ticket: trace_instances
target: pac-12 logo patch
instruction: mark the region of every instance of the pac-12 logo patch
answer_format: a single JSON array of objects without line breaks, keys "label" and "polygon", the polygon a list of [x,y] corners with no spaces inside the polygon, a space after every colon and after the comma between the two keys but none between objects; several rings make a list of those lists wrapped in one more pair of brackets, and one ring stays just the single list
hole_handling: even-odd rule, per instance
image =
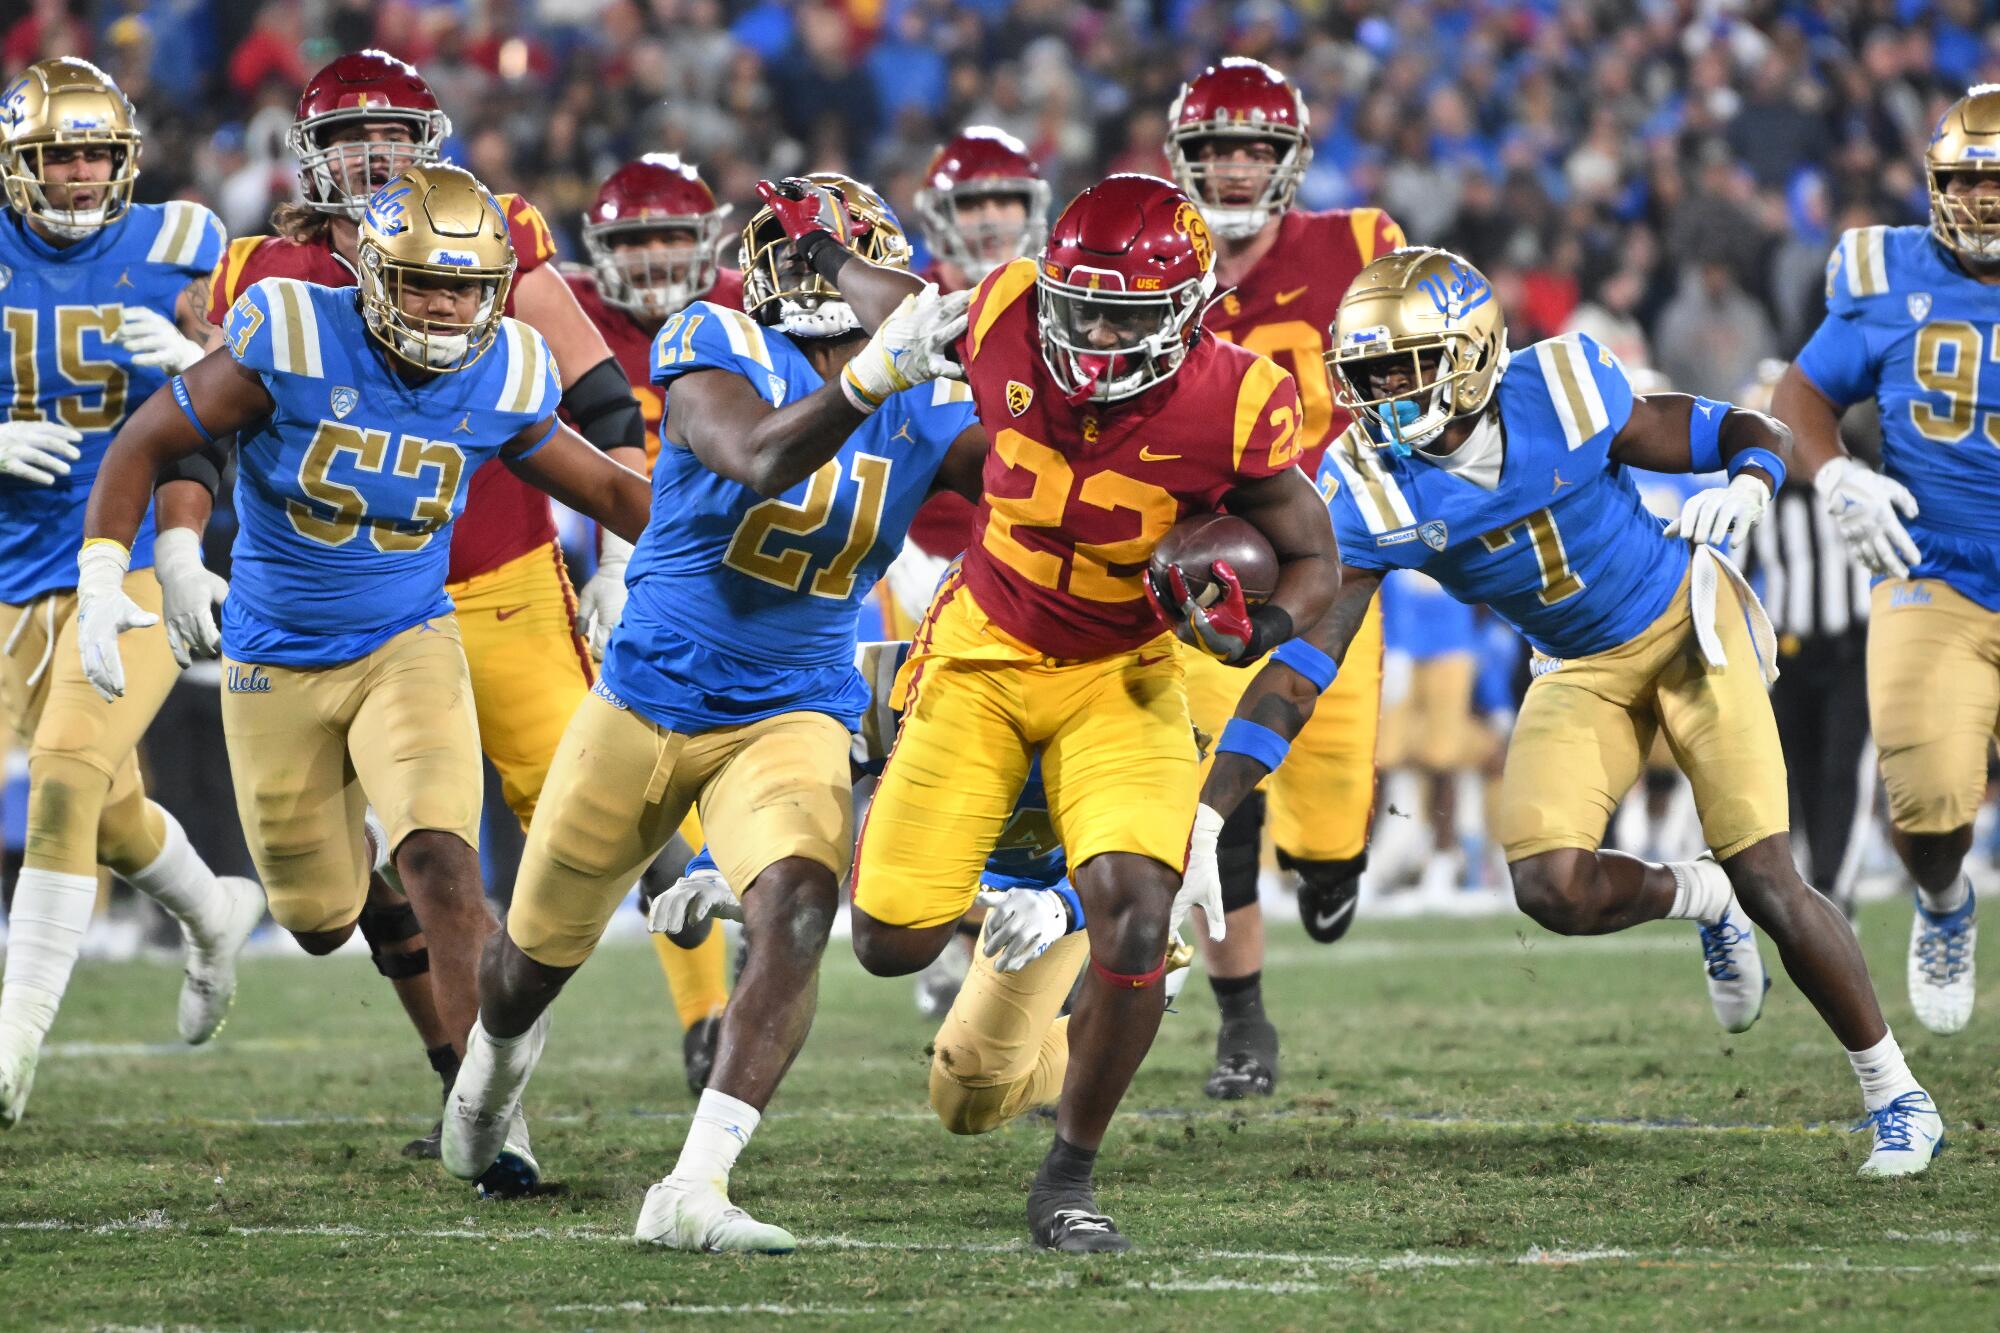
[{"label": "pac-12 logo patch", "polygon": [[1924,321],[1932,309],[1932,296],[1926,292],[1909,293],[1905,303],[1913,321],[1920,322]]},{"label": "pac-12 logo patch", "polygon": [[1021,416],[1033,402],[1033,388],[1017,380],[1009,380],[1006,385],[1006,402],[1011,413],[1016,417]]},{"label": "pac-12 logo patch", "polygon": [[1430,520],[1421,524],[1418,529],[1419,538],[1432,550],[1441,552],[1447,544],[1448,533],[1446,524],[1440,520]]},{"label": "pac-12 logo patch", "polygon": [[352,412],[358,404],[359,398],[358,390],[349,386],[337,386],[331,389],[330,398],[331,411],[337,419],[343,419]]}]

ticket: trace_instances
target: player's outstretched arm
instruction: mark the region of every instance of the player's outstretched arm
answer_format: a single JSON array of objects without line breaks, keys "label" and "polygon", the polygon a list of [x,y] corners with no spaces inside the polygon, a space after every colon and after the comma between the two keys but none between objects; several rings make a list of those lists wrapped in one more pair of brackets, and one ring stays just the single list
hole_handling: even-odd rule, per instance
[{"label": "player's outstretched arm", "polygon": [[550,417],[527,428],[502,448],[500,456],[516,474],[570,508],[592,518],[627,541],[636,543],[647,525],[650,512],[650,484],[644,476],[614,460],[567,426]]},{"label": "player's outstretched arm", "polygon": [[1700,545],[1713,543],[1725,549],[1742,540],[1762,517],[1785,478],[1792,434],[1781,421],[1763,413],[1717,401],[1680,394],[1656,394],[1633,398],[1631,416],[1608,447],[1611,461],[1659,471],[1703,473],[1725,470],[1730,480],[1723,486],[1707,488],[1690,497],[1665,533]]},{"label": "player's outstretched arm", "polygon": [[874,332],[907,296],[922,289],[924,282],[906,270],[874,264],[852,253],[847,244],[853,224],[845,209],[830,191],[803,178],[786,178],[777,182],[759,181],[756,188],[800,254],[814,271],[834,285],[866,331]]}]

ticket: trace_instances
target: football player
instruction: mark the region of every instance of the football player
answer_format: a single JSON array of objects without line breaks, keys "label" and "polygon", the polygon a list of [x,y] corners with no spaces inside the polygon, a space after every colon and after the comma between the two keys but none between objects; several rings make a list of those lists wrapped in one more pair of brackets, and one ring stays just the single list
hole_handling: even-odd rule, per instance
[{"label": "football player", "polygon": [[[1281,760],[1353,638],[1386,569],[1420,568],[1462,600],[1485,603],[1527,637],[1537,654],[1505,762],[1498,822],[1518,906],[1544,927],[1563,934],[1600,934],[1667,917],[1698,922],[1713,1007],[1726,1029],[1741,1032],[1757,1019],[1768,983],[1749,924],[1753,920],[1776,939],[1788,972],[1850,1054],[1875,1138],[1863,1175],[1923,1172],[1942,1143],[1943,1123],[1884,1023],[1855,939],[1838,910],[1800,879],[1789,851],[1784,763],[1766,690],[1776,651],[1769,623],[1741,575],[1711,544],[1738,540],[1761,516],[1784,476],[1785,427],[1762,414],[1683,394],[1634,395],[1617,358],[1586,335],[1568,334],[1509,355],[1500,305],[1484,275],[1449,251],[1400,249],[1365,268],[1341,303],[1329,360],[1343,402],[1358,419],[1323,463],[1319,481],[1340,539],[1343,583],[1335,609],[1259,673],[1221,736],[1187,877],[1196,893],[1217,875],[1211,829]],[[1599,848],[1606,822],[1661,731],[1692,786],[1710,855],[1662,866]],[[1728,483],[1693,495],[1670,525],[1646,512],[1626,466],[1685,472],[1727,471]]]},{"label": "football player", "polygon": [[[448,580],[473,684],[481,747],[501,778],[505,798],[525,828],[563,729],[594,677],[579,628],[614,619],[623,570],[616,533],[606,533],[604,559],[579,598],[571,589],[547,498],[498,462],[473,474],[462,519],[452,526]],[[300,167],[301,203],[282,205],[273,215],[274,235],[238,238],[215,271],[209,318],[219,325],[242,292],[263,277],[282,276],[340,288],[357,282],[359,224],[365,201],[404,167],[435,161],[451,127],[431,88],[413,66],[376,50],[343,54],[316,73],[301,94],[288,140]],[[562,378],[562,413],[582,435],[630,468],[643,469],[644,423],[623,371],[554,268],[554,242],[542,217],[525,199],[499,195],[517,265],[505,309],[545,338]],[[423,926],[394,881],[389,848],[376,847],[380,867],[359,925],[377,967],[396,989],[445,1088],[456,1073],[455,1043],[431,1001]],[[406,1155],[435,1158],[438,1130],[405,1145]]]},{"label": "football player", "polygon": [[[43,1041],[63,996],[97,897],[99,864],[110,868],[177,918],[189,949],[177,1020],[184,1040],[203,1043],[221,1026],[235,989],[235,956],[263,913],[262,895],[250,881],[213,876],[172,815],[145,795],[135,748],[177,679],[175,661],[214,644],[192,635],[188,615],[198,605],[204,619],[218,583],[202,566],[198,543],[163,532],[156,545],[151,514],[134,527],[127,596],[168,622],[134,636],[130,697],[110,705],[88,688],[75,655],[76,566],[89,485],[117,428],[170,375],[202,355],[196,341],[208,270],[222,251],[223,229],[209,210],[189,202],[134,204],[142,145],[129,102],[102,69],[68,57],[34,63],[0,92],[0,163],[7,206],[0,228],[0,390],[11,407],[0,427],[0,724],[29,748],[30,793],[25,854],[13,901],[0,1006],[0,1129],[23,1115]],[[184,480],[161,492],[163,517],[207,491]]]},{"label": "football player", "polygon": [[[1305,445],[1293,378],[1272,361],[1202,334],[1201,313],[1213,295],[1213,246],[1200,212],[1178,188],[1150,176],[1116,175],[1080,194],[1056,221],[1039,260],[1017,260],[991,273],[974,296],[963,356],[981,419],[993,434],[975,544],[935,598],[896,686],[904,724],[864,825],[854,884],[853,945],[865,968],[882,976],[915,973],[946,947],[1036,758],[1089,930],[1090,963],[1068,1027],[1070,1059],[1053,1144],[1028,1196],[1028,1223],[1036,1244],[1069,1251],[1123,1250],[1129,1243],[1093,1198],[1092,1165],[1114,1111],[1151,1043],[1163,1008],[1161,981],[1195,806],[1198,767],[1181,661],[1137,572],[1178,518],[1225,503],[1268,536],[1283,571],[1271,600],[1249,609],[1238,589],[1198,616],[1191,636],[1220,659],[1249,663],[1319,616],[1334,594],[1334,551],[1322,508],[1295,464]],[[1210,898],[1210,930],[1225,928],[1218,898]]]},{"label": "football player", "polygon": [[[563,271],[575,300],[612,350],[644,414],[648,469],[659,448],[658,433],[666,395],[650,382],[651,344],[663,323],[698,299],[733,309],[741,309],[742,275],[718,264],[729,206],[720,206],[694,166],[671,154],[653,154],[622,164],[602,182],[581,226],[590,268]],[[683,1067],[689,1087],[697,1095],[706,1085],[720,1031],[720,1014],[728,999],[726,946],[721,932],[711,931],[696,945],[685,949],[662,933],[651,936],[683,1029]],[[613,533],[600,536],[600,560],[618,562],[618,581],[607,584],[588,635],[593,658],[600,659],[623,600],[622,569],[631,554]],[[697,821],[691,814],[683,834],[694,848],[703,843]]]},{"label": "football player", "polygon": [[[483,785],[471,682],[446,581],[451,523],[463,509],[473,472],[492,458],[631,539],[643,529],[650,499],[644,477],[615,463],[556,419],[560,388],[551,349],[532,328],[503,314],[516,262],[502,205],[467,172],[434,162],[402,169],[369,199],[358,224],[359,290],[267,277],[240,296],[224,322],[226,350],[207,355],[141,408],[113,443],[93,490],[79,566],[78,636],[84,672],[107,698],[125,692],[117,633],[154,622],[121,588],[157,469],[201,449],[219,433],[240,432],[233,590],[223,607],[224,721],[240,819],[276,919],[311,954],[331,953],[353,934],[370,890],[363,803],[379,812],[399,877],[426,928],[437,1011],[456,1050],[476,1016],[479,949],[493,928],[476,852]],[[504,1194],[531,1190],[539,1174],[518,1116],[481,1188]]]},{"label": "football player", "polygon": [[654,518],[631,563],[628,604],[605,655],[604,676],[568,728],[530,833],[505,931],[484,960],[481,1017],[446,1109],[444,1165],[469,1178],[494,1161],[547,1036],[547,1007],[591,952],[623,893],[696,804],[727,883],[742,889],[742,902],[703,902],[694,916],[740,913],[754,944],[724,1015],[717,1060],[674,1170],[649,1190],[634,1233],[640,1242],[690,1250],[789,1252],[791,1233],[751,1218],[728,1200],[728,1175],[811,1026],[818,968],[852,852],[849,738],[869,695],[853,661],[859,605],[900,545],[911,515],[940,474],[969,490],[986,446],[963,384],[931,381],[964,320],[964,297],[941,297],[908,274],[908,245],[892,213],[869,186],[832,174],[759,185],[766,202],[742,233],[743,309],[699,302],[665,322],[654,341],[652,380],[667,391]]},{"label": "football player", "polygon": [[[1969,1022],[1975,998],[1975,898],[1964,869],[2000,712],[2000,399],[2000,378],[1982,369],[2000,353],[2000,87],[1982,84],[1950,106],[1935,129],[1925,159],[1931,209],[1929,226],[1869,227],[1844,233],[1826,270],[1828,315],[1776,387],[1772,408],[1796,433],[1801,461],[1854,557],[1874,574],[1866,664],[1870,721],[1889,804],[1892,843],[1916,887],[1916,905],[1907,963],[1908,998],[1921,1024],[1937,1034],[1957,1033]],[[1869,397],[1879,405],[1883,439],[1880,473],[1848,455],[1839,441],[1839,418],[1850,405]]]},{"label": "football player", "polygon": [[[1166,150],[1176,181],[1199,208],[1216,240],[1216,280],[1222,296],[1204,315],[1205,330],[1278,362],[1293,374],[1302,404],[1300,464],[1312,477],[1325,447],[1347,425],[1347,414],[1335,404],[1323,360],[1325,332],[1349,283],[1365,264],[1405,243],[1400,227],[1379,208],[1309,212],[1293,205],[1312,152],[1305,99],[1283,74],[1256,60],[1227,58],[1183,87],[1170,111]],[[1263,925],[1258,899],[1260,846],[1267,815],[1280,866],[1292,876],[1305,929],[1316,941],[1336,941],[1351,924],[1366,853],[1375,784],[1375,750],[1380,709],[1382,634],[1379,613],[1369,613],[1343,673],[1281,770],[1239,810],[1222,836],[1223,902],[1230,919],[1227,936],[1202,940],[1206,968],[1221,1014],[1215,1066],[1203,1090],[1225,1100],[1272,1093],[1278,1076],[1278,1035],[1262,1003]],[[1207,735],[1218,734],[1250,677],[1198,653],[1189,653],[1188,689],[1196,727]]]}]

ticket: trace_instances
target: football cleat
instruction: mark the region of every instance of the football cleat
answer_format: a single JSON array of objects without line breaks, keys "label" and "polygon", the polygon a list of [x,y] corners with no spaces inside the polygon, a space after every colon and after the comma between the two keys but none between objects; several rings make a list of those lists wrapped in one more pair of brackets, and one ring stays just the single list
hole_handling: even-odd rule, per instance
[{"label": "football cleat", "polygon": [[970,970],[971,952],[964,937],[955,935],[934,961],[918,973],[915,984],[915,1001],[919,1014],[928,1019],[941,1019],[955,1000]]},{"label": "football cleat", "polygon": [[1873,1129],[1873,1149],[1858,1173],[1863,1176],[1902,1176],[1922,1173],[1945,1147],[1945,1129],[1941,1116],[1926,1091],[1915,1089],[1868,1113],[1854,1130]]},{"label": "football cleat", "polygon": [[480,1025],[475,1022],[459,1072],[445,1101],[440,1153],[445,1169],[458,1178],[480,1181],[484,1192],[486,1174],[506,1150],[514,1148],[517,1133],[525,1149],[527,1131],[518,1111],[521,1094],[541,1055],[548,1031],[549,1016],[546,1010],[529,1030],[526,1043],[507,1052],[505,1064]]},{"label": "football cleat", "polygon": [[443,1122],[440,1118],[426,1134],[407,1142],[400,1150],[401,1156],[412,1159],[423,1160],[439,1160],[441,1156],[441,1146]]},{"label": "football cleat", "polygon": [[758,1221],[730,1202],[726,1194],[712,1183],[685,1180],[669,1175],[649,1189],[633,1235],[638,1243],[697,1252],[787,1254],[797,1249],[797,1240],[785,1229]]},{"label": "football cleat", "polygon": [[1297,899],[1301,920],[1309,937],[1322,944],[1332,944],[1346,934],[1355,917],[1360,885],[1359,875],[1333,881],[1320,877],[1301,876],[1298,884]]},{"label": "football cleat", "polygon": [[1771,980],[1764,967],[1751,923],[1733,897],[1725,914],[1715,923],[1698,923],[1698,928],[1711,1003],[1718,1022],[1730,1033],[1745,1032],[1758,1020]]},{"label": "football cleat", "polygon": [[491,1164],[475,1181],[481,1199],[513,1199],[533,1195],[540,1183],[539,1165],[532,1152],[525,1118],[517,1106],[510,1120],[504,1145]]},{"label": "football cleat", "polygon": [[216,937],[204,943],[183,926],[186,945],[185,973],[178,1004],[178,1028],[183,1040],[192,1045],[204,1044],[222,1028],[236,993],[236,963],[243,947],[264,916],[266,905],[263,889],[251,879],[223,876],[215,880],[227,900]]},{"label": "football cleat", "polygon": [[718,1014],[698,1021],[686,1030],[683,1041],[683,1062],[685,1079],[690,1092],[698,1096],[706,1088],[715,1063],[722,1017]]},{"label": "football cleat", "polygon": [[1029,1227],[1034,1243],[1042,1248],[1067,1253],[1122,1253],[1130,1250],[1131,1245],[1110,1217],[1098,1212],[1093,1193],[1087,1189],[1045,1187],[1039,1178],[1031,1188],[1027,1208]]},{"label": "football cleat", "polygon": [[1975,1000],[1975,897],[1968,885],[1966,900],[1955,912],[1932,915],[1918,903],[1913,920],[1908,957],[1907,982],[1911,1005],[1920,1023],[1933,1034],[1948,1035],[1961,1031],[1969,1022]]},{"label": "football cleat", "polygon": [[16,1031],[0,1030],[0,1129],[10,1129],[22,1118],[33,1082],[39,1055],[39,1043]]}]

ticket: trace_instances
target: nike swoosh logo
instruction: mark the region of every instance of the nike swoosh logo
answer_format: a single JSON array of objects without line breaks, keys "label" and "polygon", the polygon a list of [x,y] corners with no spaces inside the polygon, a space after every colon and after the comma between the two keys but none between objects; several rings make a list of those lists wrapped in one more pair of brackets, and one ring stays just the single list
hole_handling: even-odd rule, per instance
[{"label": "nike swoosh logo", "polygon": [[497,621],[504,621],[530,608],[528,604],[515,607],[497,610],[495,615]]},{"label": "nike swoosh logo", "polygon": [[1142,446],[1138,456],[1141,461],[1155,462],[1174,461],[1181,459],[1183,455],[1175,454],[1162,454],[1153,452],[1149,446]]},{"label": "nike swoosh logo", "polygon": [[1328,913],[1315,913],[1314,920],[1315,929],[1323,932],[1328,930],[1345,918],[1352,915],[1358,903],[1358,898]]},{"label": "nike swoosh logo", "polygon": [[1302,286],[1287,292],[1277,294],[1274,299],[1274,303],[1279,306],[1284,306],[1295,300],[1309,290],[1309,286]]},{"label": "nike swoosh logo", "polygon": [[1139,655],[1136,659],[1136,666],[1144,667],[1157,664],[1166,660],[1170,657],[1171,653],[1162,653],[1152,656]]}]

